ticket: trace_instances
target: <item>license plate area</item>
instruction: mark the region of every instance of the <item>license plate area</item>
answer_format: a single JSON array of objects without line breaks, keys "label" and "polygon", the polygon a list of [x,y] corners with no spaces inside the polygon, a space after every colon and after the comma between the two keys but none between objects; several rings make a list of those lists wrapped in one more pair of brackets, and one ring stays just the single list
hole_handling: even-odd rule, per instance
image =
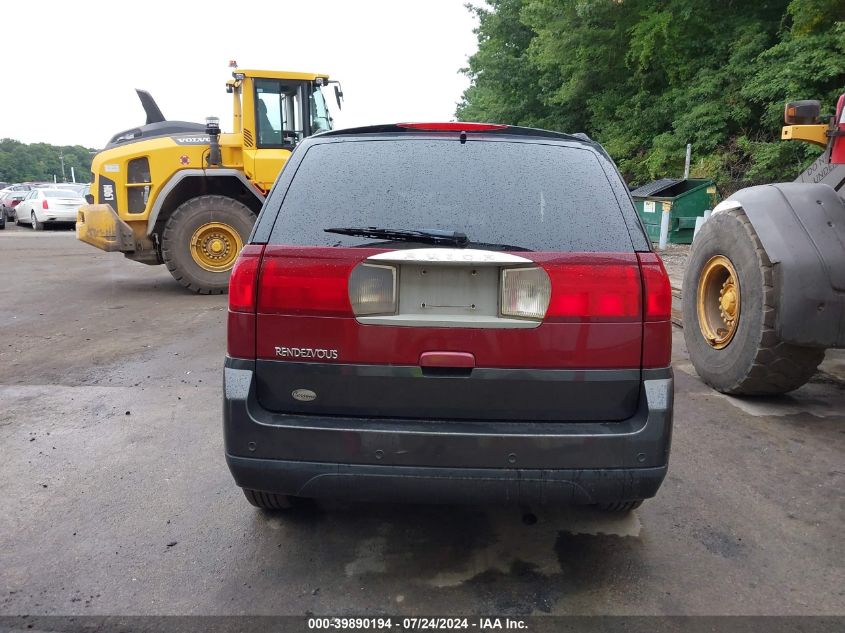
[{"label": "license plate area", "polygon": [[423,265],[404,265],[399,268],[398,284],[399,296],[398,315],[483,317],[494,318],[499,317],[499,286],[500,268],[492,266],[455,265],[457,266]]},{"label": "license plate area", "polygon": [[500,316],[500,282],[502,268],[530,267],[535,265],[530,259],[508,253],[468,249],[433,248],[429,249],[412,249],[388,252],[370,257],[367,261],[375,265],[386,264],[396,266],[398,300],[396,314],[373,316],[357,316],[357,321],[363,324],[414,327],[483,328],[508,328],[529,329],[538,327],[541,321]]}]

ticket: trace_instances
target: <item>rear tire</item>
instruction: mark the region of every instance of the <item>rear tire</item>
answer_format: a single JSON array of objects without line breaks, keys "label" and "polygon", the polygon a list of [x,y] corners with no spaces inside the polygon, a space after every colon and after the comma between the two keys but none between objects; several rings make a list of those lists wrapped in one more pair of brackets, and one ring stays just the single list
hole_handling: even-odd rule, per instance
[{"label": "rear tire", "polygon": [[[166,222],[161,241],[161,254],[166,266],[176,280],[191,291],[201,294],[222,294],[227,292],[231,270],[239,249],[237,242],[246,243],[256,218],[255,214],[245,205],[226,196],[208,195],[190,199],[178,207]],[[222,244],[220,253],[216,253],[192,243],[198,234],[205,235],[204,231],[214,231],[216,226],[225,239],[214,238],[215,243]]]},{"label": "rear tire", "polygon": [[250,504],[258,508],[266,510],[290,510],[293,506],[293,497],[286,495],[278,494],[243,488],[243,493]]},{"label": "rear tire", "polygon": [[627,513],[641,506],[645,500],[642,499],[622,501],[599,504],[596,505],[598,509],[605,512],[622,514]]},{"label": "rear tire", "polygon": [[36,231],[40,231],[44,230],[44,223],[38,221],[34,210],[31,214],[31,223],[32,229]]},{"label": "rear tire", "polygon": [[[714,215],[703,225],[691,248],[683,283],[683,332],[690,358],[697,372],[704,382],[723,393],[734,395],[771,395],[789,392],[805,384],[813,375],[824,357],[825,349],[794,346],[781,340],[775,328],[779,309],[780,291],[769,259],[753,226],[742,209],[731,209]],[[738,283],[739,311],[733,336],[721,349],[715,348],[704,335],[700,321],[699,290],[703,272],[709,263],[718,256],[727,258],[735,270]]]}]

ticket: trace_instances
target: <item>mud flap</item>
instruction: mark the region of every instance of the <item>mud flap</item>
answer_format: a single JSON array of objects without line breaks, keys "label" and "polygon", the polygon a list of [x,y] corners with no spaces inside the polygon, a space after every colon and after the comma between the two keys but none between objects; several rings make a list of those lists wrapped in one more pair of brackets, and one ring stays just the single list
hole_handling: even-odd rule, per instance
[{"label": "mud flap", "polygon": [[845,202],[830,185],[793,182],[750,187],[734,193],[726,202],[738,202],[751,222],[774,269],[780,291],[778,302],[777,329],[782,340],[795,345],[817,347],[845,347]]},{"label": "mud flap", "polygon": [[76,226],[76,233],[77,239],[107,252],[133,252],[135,248],[135,241],[133,232],[129,225],[120,219],[110,205],[102,204],[84,205],[79,208]]}]

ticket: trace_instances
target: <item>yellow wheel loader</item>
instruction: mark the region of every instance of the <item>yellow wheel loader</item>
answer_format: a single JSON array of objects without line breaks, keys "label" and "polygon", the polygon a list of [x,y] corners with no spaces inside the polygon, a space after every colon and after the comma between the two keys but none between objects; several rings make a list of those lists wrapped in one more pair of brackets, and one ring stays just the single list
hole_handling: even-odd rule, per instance
[{"label": "yellow wheel loader", "polygon": [[92,161],[92,187],[85,206],[79,208],[76,229],[77,238],[102,250],[122,252],[127,258],[149,265],[164,264],[179,283],[200,295],[226,293],[230,272],[242,245],[246,242],[267,193],[298,142],[312,134],[331,129],[333,123],[322,91],[332,87],[339,108],[343,96],[338,83],[321,74],[235,69],[225,87],[233,96],[233,132],[221,133],[218,119],[210,116],[204,124],[167,120],[148,92],[137,90],[146,115],[146,124],[116,134]]},{"label": "yellow wheel loader", "polygon": [[683,283],[683,309],[684,335],[691,361],[702,380],[721,392],[738,395],[764,395],[785,393],[804,385],[813,375],[829,348],[845,348],[845,93],[827,123],[821,121],[819,101],[802,101],[787,103],[782,139],[806,141],[824,147],[826,151],[793,182],[750,187],[739,191],[717,206],[692,243]]}]

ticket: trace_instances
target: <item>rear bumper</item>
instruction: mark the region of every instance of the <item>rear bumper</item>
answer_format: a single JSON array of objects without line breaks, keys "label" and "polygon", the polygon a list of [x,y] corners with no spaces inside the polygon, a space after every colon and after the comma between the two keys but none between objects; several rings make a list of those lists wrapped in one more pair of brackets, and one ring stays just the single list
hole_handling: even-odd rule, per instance
[{"label": "rear bumper", "polygon": [[383,502],[434,502],[448,504],[516,503],[529,505],[606,503],[623,500],[646,499],[655,495],[666,474],[667,467],[622,469],[540,469],[483,469],[383,466],[255,459],[227,456],[227,462],[237,484],[241,487],[306,497]]},{"label": "rear bumper", "polygon": [[598,503],[652,497],[666,475],[671,437],[673,392],[672,369],[645,370],[637,411],[630,419],[619,422],[478,422],[458,420],[375,419],[274,413],[263,409],[257,401],[254,363],[227,359],[224,375],[224,431],[227,462],[238,486],[295,496],[387,501],[392,500],[473,503],[491,502],[544,503]]},{"label": "rear bumper", "polygon": [[71,210],[45,210],[36,213],[38,220],[44,222],[76,222],[77,218],[77,212],[76,208]]}]

